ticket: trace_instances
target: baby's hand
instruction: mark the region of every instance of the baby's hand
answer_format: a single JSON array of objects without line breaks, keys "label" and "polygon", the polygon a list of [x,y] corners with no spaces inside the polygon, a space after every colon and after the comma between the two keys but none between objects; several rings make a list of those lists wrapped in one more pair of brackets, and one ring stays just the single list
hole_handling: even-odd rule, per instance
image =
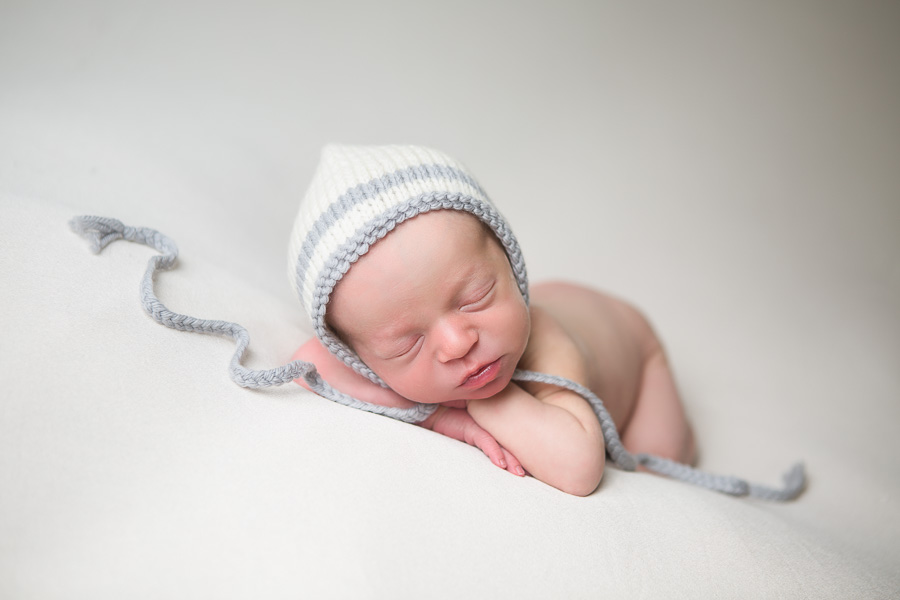
[{"label": "baby's hand", "polygon": [[440,406],[437,411],[422,424],[436,432],[467,443],[481,449],[493,464],[518,476],[525,476],[525,471],[518,459],[499,444],[493,436],[474,421],[465,408],[452,408],[445,406]]}]

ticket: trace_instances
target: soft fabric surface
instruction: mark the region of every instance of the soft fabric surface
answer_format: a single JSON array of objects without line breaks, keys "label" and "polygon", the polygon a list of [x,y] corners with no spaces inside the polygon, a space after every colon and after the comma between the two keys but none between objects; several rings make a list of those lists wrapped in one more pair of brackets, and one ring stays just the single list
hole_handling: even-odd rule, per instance
[{"label": "soft fabric surface", "polygon": [[[0,598],[294,598],[895,597],[900,586],[900,440],[900,201],[900,39],[897,7],[875,3],[791,3],[790,7],[693,3],[636,8],[589,3],[517,4],[463,2],[456,5],[210,5],[151,6],[6,4],[0,11]],[[494,468],[478,450],[410,425],[335,405],[293,386],[259,392],[238,388],[226,376],[232,341],[162,328],[141,312],[136,289],[151,249],[120,241],[95,256],[66,223],[75,214],[94,213],[161,230],[180,245],[179,266],[159,277],[156,293],[176,312],[241,322],[252,334],[248,367],[280,366],[307,336],[284,274],[287,233],[322,143],[420,142],[445,150],[468,164],[517,232],[532,279],[570,278],[620,294],[646,310],[668,347],[700,445],[702,468],[772,484],[794,459],[805,460],[811,484],[800,500],[782,505],[728,497],[654,476],[609,470],[594,495],[578,499]]]}]

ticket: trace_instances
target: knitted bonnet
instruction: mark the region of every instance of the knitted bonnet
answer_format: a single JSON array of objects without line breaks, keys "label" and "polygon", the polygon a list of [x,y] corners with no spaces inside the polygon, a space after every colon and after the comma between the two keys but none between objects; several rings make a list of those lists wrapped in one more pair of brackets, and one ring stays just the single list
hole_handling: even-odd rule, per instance
[{"label": "knitted bonnet", "polygon": [[320,162],[297,216],[289,244],[289,276],[315,334],[330,352],[356,371],[376,383],[388,387],[326,324],[325,316],[330,296],[337,283],[357,259],[365,254],[373,244],[391,232],[397,225],[419,214],[438,209],[461,210],[476,216],[494,232],[505,250],[522,295],[528,301],[528,282],[522,253],[510,228],[479,185],[461,164],[445,154],[420,146],[347,146],[329,145],[323,149]]}]

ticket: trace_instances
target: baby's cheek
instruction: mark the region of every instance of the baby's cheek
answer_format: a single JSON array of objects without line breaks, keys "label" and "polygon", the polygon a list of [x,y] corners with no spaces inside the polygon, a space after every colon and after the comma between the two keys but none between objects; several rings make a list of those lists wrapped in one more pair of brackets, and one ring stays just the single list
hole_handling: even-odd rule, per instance
[{"label": "baby's cheek", "polygon": [[440,392],[438,378],[421,368],[407,370],[401,377],[383,378],[388,385],[396,392],[407,399],[417,402],[429,404],[442,402],[446,399]]}]

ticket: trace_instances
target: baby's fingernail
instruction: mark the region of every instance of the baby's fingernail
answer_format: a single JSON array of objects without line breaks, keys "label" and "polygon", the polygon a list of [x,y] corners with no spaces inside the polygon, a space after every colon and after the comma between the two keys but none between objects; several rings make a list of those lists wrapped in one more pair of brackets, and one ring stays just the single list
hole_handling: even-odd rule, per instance
[{"label": "baby's fingernail", "polygon": [[515,469],[516,474],[517,474],[520,476],[524,476],[525,474],[525,472],[522,466],[517,466]]},{"label": "baby's fingernail", "polygon": [[500,458],[502,459],[499,459],[499,466],[504,469],[508,468],[505,459]]}]

